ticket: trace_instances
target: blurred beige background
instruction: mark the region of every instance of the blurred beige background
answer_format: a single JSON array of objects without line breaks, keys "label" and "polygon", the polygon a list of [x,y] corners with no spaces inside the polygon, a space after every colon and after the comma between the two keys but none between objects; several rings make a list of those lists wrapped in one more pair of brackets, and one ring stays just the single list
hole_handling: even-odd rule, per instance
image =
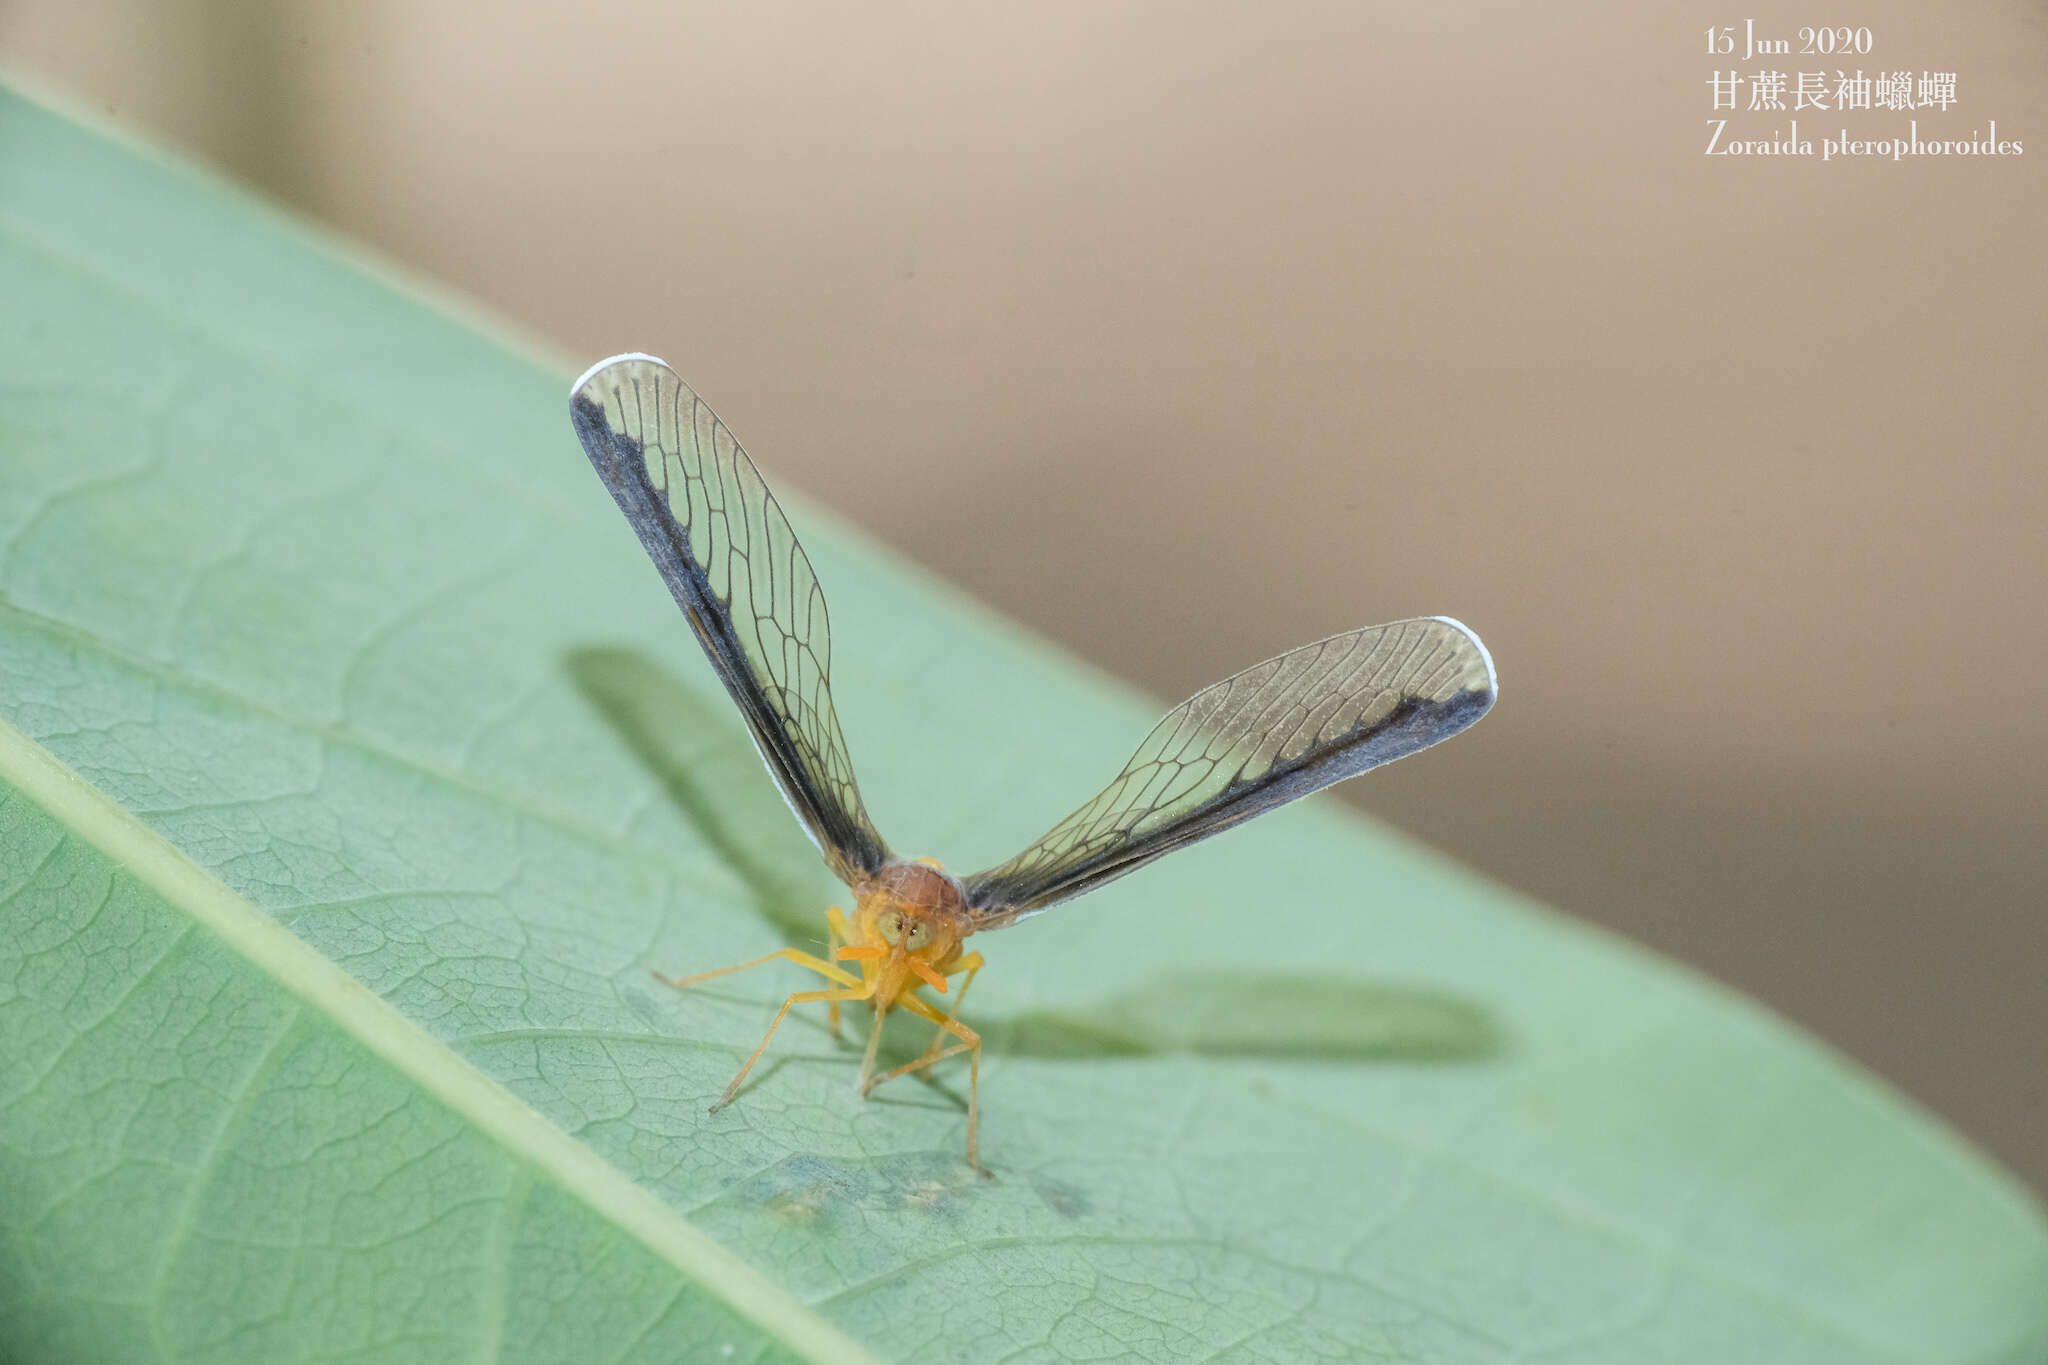
[{"label": "blurred beige background", "polygon": [[[1746,989],[1891,1078],[2048,1188],[2048,849],[2044,849],[2048,311],[2048,19],[2014,0],[1842,5],[1380,5],[1031,4],[439,6],[15,0],[0,10],[0,60],[188,152],[485,304],[583,362],[625,348],[665,354],[713,402],[776,479],[836,508],[1001,609],[1169,699],[1286,646],[1374,620],[1448,612],[1480,629],[1501,664],[1503,703],[1471,737],[1347,789],[1352,800],[1492,874]],[[1711,70],[1953,69],[1958,108],[1920,115],[1923,135],[1966,136],[1994,118],[2022,157],[1902,162],[1705,158]],[[1790,37],[1801,23],[1870,25],[1870,58],[1714,60],[1704,31],[1747,19]],[[1902,132],[1907,115],[1806,113],[1801,131]],[[1730,130],[1760,136],[1789,116],[1737,113]]]}]

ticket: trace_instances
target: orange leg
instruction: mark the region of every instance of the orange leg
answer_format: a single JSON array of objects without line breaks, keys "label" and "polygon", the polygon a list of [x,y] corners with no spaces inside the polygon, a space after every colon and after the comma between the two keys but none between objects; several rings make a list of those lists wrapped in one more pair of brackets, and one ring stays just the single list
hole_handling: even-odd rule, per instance
[{"label": "orange leg", "polygon": [[732,1101],[740,1087],[765,1050],[776,1031],[793,1006],[800,1003],[827,1002],[867,999],[873,989],[865,983],[857,983],[848,987],[795,993],[787,998],[758,1045],[729,1085],[719,1100],[710,1106],[710,1112],[716,1112]]},{"label": "orange leg", "polygon": [[[715,1112],[730,1102],[752,1068],[758,1061],[776,1030],[793,1005],[818,1001],[831,1002],[835,1026],[838,1002],[851,999],[865,999],[872,993],[872,987],[859,978],[828,962],[793,948],[784,948],[749,961],[681,978],[654,973],[657,979],[674,988],[687,988],[708,980],[778,960],[786,960],[816,972],[839,984],[839,988],[797,993],[787,999],[758,1046],[719,1100],[710,1109]],[[834,928],[843,928],[843,919]],[[837,918],[836,909],[830,918]]]},{"label": "orange leg", "polygon": [[878,1048],[888,1007],[886,1003],[877,1000],[872,1025],[855,1091],[864,1100],[873,1084],[870,1080],[878,1052]]},{"label": "orange leg", "polygon": [[966,974],[959,993],[952,1002],[952,1009],[945,1018],[939,1021],[940,1027],[924,1054],[918,1059],[900,1066],[866,1083],[863,1094],[888,1081],[925,1067],[965,1050],[966,1044],[960,1044],[942,1053],[941,1046],[957,1023],[961,1006],[976,974],[986,962],[978,952],[963,958],[945,973],[949,976],[962,972]]},{"label": "orange leg", "polygon": [[[830,906],[826,912],[828,923],[828,960],[837,961],[837,953],[841,945],[852,943],[852,936],[840,907]],[[828,1007],[828,1023],[834,1038],[840,1037],[840,1013],[838,1001],[834,1001]]]},{"label": "orange leg", "polygon": [[861,985],[860,980],[842,969],[812,955],[793,948],[785,948],[745,962],[681,978],[673,978],[658,972],[653,973],[656,979],[674,988],[683,989],[714,978],[744,970],[776,960],[787,960],[823,975],[829,979],[849,987]]},{"label": "orange leg", "polygon": [[970,1052],[970,1087],[966,1159],[969,1166],[986,1178],[993,1174],[978,1161],[978,1071],[981,1054],[981,1039],[978,1033],[948,1015],[944,1015],[922,998],[906,994],[898,1002],[907,1010],[940,1026],[943,1031],[961,1039],[959,1043],[945,1051],[932,1054],[890,1073],[882,1079],[955,1055],[963,1050]]},{"label": "orange leg", "polygon": [[[878,1087],[886,1081],[934,1064],[969,1050],[970,1044],[959,1042],[943,1050],[935,1049],[915,1060],[893,1069],[874,1081],[870,1089]],[[947,1032],[941,1031],[941,1038],[948,1036]]]}]

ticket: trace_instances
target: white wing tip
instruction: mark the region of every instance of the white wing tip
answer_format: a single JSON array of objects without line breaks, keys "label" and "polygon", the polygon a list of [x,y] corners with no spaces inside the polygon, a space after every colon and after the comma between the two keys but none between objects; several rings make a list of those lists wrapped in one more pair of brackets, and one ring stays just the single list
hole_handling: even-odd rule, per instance
[{"label": "white wing tip", "polygon": [[1478,652],[1485,668],[1489,692],[1497,699],[1498,693],[1497,675],[1490,652],[1477,633],[1460,621],[1447,616],[1436,616],[1429,619],[1443,623],[1455,629],[1467,638]]},{"label": "white wing tip", "polygon": [[645,353],[629,352],[612,356],[598,362],[590,367],[572,383],[572,397],[582,391],[585,386],[596,374],[617,363],[628,361],[647,361],[667,368],[666,362],[657,357]]}]

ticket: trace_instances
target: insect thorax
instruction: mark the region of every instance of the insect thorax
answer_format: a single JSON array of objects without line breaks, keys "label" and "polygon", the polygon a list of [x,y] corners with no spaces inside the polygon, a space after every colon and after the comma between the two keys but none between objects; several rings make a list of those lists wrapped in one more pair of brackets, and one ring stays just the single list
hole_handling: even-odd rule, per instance
[{"label": "insect thorax", "polygon": [[857,907],[856,918],[860,931],[871,939],[878,934],[877,925],[885,915],[899,915],[909,921],[921,921],[930,925],[936,938],[955,943],[971,932],[972,922],[959,881],[939,867],[924,862],[900,861],[887,864],[855,888]]}]

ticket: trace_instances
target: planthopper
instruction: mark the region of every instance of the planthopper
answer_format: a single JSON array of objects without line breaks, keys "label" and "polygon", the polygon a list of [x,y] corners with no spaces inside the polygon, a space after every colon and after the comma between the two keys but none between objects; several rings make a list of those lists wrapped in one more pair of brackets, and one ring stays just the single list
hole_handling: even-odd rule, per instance
[{"label": "planthopper", "polygon": [[[1213,684],[1165,714],[1108,787],[1010,860],[964,877],[891,851],[864,808],[830,693],[830,636],[825,602],[813,570],[776,500],[729,430],[667,364],[646,354],[625,354],[600,362],[575,382],[572,421],[592,464],[637,533],[742,716],[773,779],[826,862],[852,892],[853,913],[828,908],[828,957],[788,948],[739,964],[663,982],[679,988],[780,959],[816,972],[828,985],[790,995],[713,1110],[731,1101],[793,1005],[826,1002],[836,1031],[840,1004],[868,1002],[873,1014],[858,1084],[859,1093],[965,1052],[970,1060],[966,1160],[978,1172],[979,1035],[959,1019],[959,1007],[984,960],[966,941],[978,932],[1007,927],[1265,811],[1444,740],[1476,722],[1494,703],[1497,682],[1488,652],[1474,633],[1449,617],[1427,617],[1362,628],[1297,648]],[[902,1009],[936,1026],[931,1045],[914,1061],[876,1074],[882,1022],[890,1009]],[[959,993],[944,1010],[917,991],[947,995],[952,977],[961,977]]]}]

